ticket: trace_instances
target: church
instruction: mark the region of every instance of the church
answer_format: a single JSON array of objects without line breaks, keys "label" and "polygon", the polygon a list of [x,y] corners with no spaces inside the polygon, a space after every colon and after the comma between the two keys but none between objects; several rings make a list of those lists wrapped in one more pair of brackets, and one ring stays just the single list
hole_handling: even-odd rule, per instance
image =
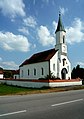
[{"label": "church", "polygon": [[55,32],[56,38],[56,44],[54,48],[34,54],[28,59],[25,60],[19,67],[20,75],[19,73],[19,78],[22,79],[27,79],[31,80],[35,79],[44,78],[51,73],[57,78],[60,78],[61,80],[65,79],[68,80],[66,79],[71,79],[71,64],[68,58],[66,39],[66,32],[63,25],[61,17],[61,14],[59,14],[59,17],[57,27]]}]

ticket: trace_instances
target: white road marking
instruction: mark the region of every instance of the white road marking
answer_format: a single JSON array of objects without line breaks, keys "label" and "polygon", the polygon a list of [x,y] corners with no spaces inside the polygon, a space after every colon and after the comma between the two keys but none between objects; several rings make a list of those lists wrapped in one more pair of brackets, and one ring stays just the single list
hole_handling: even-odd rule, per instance
[{"label": "white road marking", "polygon": [[23,110],[21,111],[14,112],[2,114],[1,113],[0,117],[5,116],[11,115],[15,114],[22,113],[26,112],[28,110]]},{"label": "white road marking", "polygon": [[78,100],[74,100],[61,103],[50,105],[53,106],[58,106],[66,104],[72,103],[84,100],[82,99],[76,99]]}]

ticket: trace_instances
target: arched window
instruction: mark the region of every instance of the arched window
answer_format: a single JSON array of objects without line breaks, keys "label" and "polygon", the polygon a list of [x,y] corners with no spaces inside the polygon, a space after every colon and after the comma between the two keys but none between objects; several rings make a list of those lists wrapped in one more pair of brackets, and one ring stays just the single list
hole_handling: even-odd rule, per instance
[{"label": "arched window", "polygon": [[36,75],[36,69],[34,69],[34,75]]},{"label": "arched window", "polygon": [[44,75],[44,70],[45,69],[41,68],[41,74]]}]

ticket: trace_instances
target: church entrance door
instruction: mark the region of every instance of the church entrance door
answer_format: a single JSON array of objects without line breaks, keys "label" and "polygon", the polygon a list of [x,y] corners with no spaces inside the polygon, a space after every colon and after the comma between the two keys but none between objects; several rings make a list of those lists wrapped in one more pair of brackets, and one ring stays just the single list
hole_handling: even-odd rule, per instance
[{"label": "church entrance door", "polygon": [[63,68],[61,72],[62,78],[62,79],[66,79],[66,74],[68,73],[66,68]]}]

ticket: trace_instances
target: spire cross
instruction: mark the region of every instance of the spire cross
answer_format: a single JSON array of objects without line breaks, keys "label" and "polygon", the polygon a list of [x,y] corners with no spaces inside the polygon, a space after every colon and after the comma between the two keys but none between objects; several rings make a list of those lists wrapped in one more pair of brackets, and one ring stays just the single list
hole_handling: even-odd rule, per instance
[{"label": "spire cross", "polygon": [[59,11],[59,16],[61,16],[61,11]]}]

